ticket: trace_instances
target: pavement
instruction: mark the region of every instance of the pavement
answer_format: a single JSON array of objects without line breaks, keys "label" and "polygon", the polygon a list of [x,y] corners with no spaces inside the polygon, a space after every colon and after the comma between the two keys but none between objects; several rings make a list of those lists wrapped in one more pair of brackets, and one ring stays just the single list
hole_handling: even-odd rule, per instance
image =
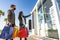
[{"label": "pavement", "polygon": [[[29,32],[29,38],[28,36],[27,40],[57,40],[59,39],[55,39],[46,37],[44,38],[43,36],[43,38],[39,36],[35,35],[33,34],[35,33]],[[13,39],[16,40],[20,40],[20,38],[16,37],[18,38]],[[24,38],[21,39],[24,40]]]},{"label": "pavement", "polygon": [[[58,39],[48,38],[42,38],[38,39],[39,38],[35,39],[27,39],[30,40],[56,40]],[[18,38],[13,39],[16,40],[20,40],[20,38],[16,37]],[[24,40],[24,39],[25,38],[21,39]]]},{"label": "pavement", "polygon": [[[57,40],[59,39],[48,38],[49,37],[43,38],[42,38],[36,35],[28,35],[30,36],[26,39],[29,40]],[[17,37],[13,40],[20,40],[20,38]],[[23,40],[25,39],[23,38],[21,39]],[[1,31],[0,33],[1,35]]]},{"label": "pavement", "polygon": [[[42,38],[38,39],[27,39],[30,40],[56,40],[58,39],[46,38]],[[20,40],[20,38],[16,37],[18,38],[13,39],[16,40]],[[5,39],[0,39],[0,40],[4,40]],[[24,40],[24,39],[25,38],[21,39]]]}]

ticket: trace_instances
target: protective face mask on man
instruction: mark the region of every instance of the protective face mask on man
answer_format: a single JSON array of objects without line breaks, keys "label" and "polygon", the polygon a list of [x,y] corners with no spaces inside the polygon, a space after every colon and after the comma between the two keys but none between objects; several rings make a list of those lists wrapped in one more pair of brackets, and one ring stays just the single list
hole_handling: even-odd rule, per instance
[{"label": "protective face mask on man", "polygon": [[13,9],[16,10],[16,8]]}]

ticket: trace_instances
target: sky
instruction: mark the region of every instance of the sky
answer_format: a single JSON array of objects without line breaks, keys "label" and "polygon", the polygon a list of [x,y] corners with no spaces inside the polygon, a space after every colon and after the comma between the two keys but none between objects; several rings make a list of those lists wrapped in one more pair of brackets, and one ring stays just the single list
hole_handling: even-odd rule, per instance
[{"label": "sky", "polygon": [[7,10],[11,9],[10,8],[11,3],[12,4],[16,5],[15,15],[17,16],[15,16],[16,20],[16,25],[18,26],[19,25],[18,16],[19,12],[22,11],[24,12],[24,16],[25,15],[31,14],[30,13],[34,7],[37,1],[38,0],[0,0],[0,10],[1,10],[6,14],[4,16],[0,17],[0,29],[4,29],[3,28],[5,25],[4,18],[6,18],[8,13],[7,14]]}]

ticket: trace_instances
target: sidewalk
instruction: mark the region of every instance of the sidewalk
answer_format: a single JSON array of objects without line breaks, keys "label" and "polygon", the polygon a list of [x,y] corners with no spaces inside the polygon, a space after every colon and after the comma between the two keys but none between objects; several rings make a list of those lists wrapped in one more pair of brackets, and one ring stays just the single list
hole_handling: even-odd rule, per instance
[{"label": "sidewalk", "polygon": [[[16,40],[20,40],[20,38],[16,37],[18,38],[13,39]],[[24,38],[21,39],[24,40]],[[28,37],[27,40],[29,40]]]},{"label": "sidewalk", "polygon": [[[58,40],[56,39],[46,37],[48,38],[42,38],[36,35],[31,35],[26,39],[29,40]],[[20,40],[20,38],[17,37],[13,40]],[[22,39],[23,40],[24,40],[24,38]]]},{"label": "sidewalk", "polygon": [[29,37],[29,40],[57,40],[59,39],[48,38],[49,37],[43,38],[45,37],[42,38],[36,35],[33,35]]},{"label": "sidewalk", "polygon": [[[58,39],[47,38],[43,38],[37,39],[39,38],[35,39],[31,38],[31,39],[28,38],[28,40],[57,40]],[[18,38],[13,39],[16,40],[20,40],[20,38],[16,37]],[[22,40],[24,40],[23,38]]]}]

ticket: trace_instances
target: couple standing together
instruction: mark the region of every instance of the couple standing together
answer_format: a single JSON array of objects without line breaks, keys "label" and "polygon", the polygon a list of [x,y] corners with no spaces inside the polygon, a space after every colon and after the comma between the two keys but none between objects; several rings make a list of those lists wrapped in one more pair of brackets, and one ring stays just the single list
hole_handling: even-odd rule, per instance
[{"label": "couple standing together", "polygon": [[[15,21],[15,15],[14,11],[16,10],[16,6],[15,5],[11,5],[9,10],[8,11],[8,23],[3,29],[0,36],[0,40],[2,39],[9,40],[13,40],[12,36],[14,31]],[[25,27],[26,22],[26,18],[30,16],[31,16],[31,14],[26,16],[24,16],[22,11],[20,11],[19,14],[18,18],[19,22],[20,29],[21,28]],[[22,38],[19,39],[22,40]],[[24,39],[27,40],[27,38]],[[28,35],[28,34],[27,33],[27,35]]]},{"label": "couple standing together", "polygon": [[[14,11],[16,10],[16,6],[15,5],[11,5],[9,10],[8,11],[8,24],[12,27],[16,26],[15,25],[15,15]],[[31,16],[31,14],[26,16],[23,15],[23,11],[20,11],[19,14],[18,18],[19,22],[19,24],[20,28],[24,27],[26,23],[26,18],[30,16]],[[25,40],[27,40],[26,37]],[[19,39],[21,40],[21,38]]]},{"label": "couple standing together", "polygon": [[[15,5],[11,5],[9,10],[8,11],[8,22],[13,28],[15,25],[15,15],[14,11],[16,10],[16,6]],[[31,14],[26,16],[23,15],[23,11],[20,11],[19,14],[18,18],[20,27],[24,27],[22,26],[26,24],[26,18],[30,16],[31,16]]]}]

